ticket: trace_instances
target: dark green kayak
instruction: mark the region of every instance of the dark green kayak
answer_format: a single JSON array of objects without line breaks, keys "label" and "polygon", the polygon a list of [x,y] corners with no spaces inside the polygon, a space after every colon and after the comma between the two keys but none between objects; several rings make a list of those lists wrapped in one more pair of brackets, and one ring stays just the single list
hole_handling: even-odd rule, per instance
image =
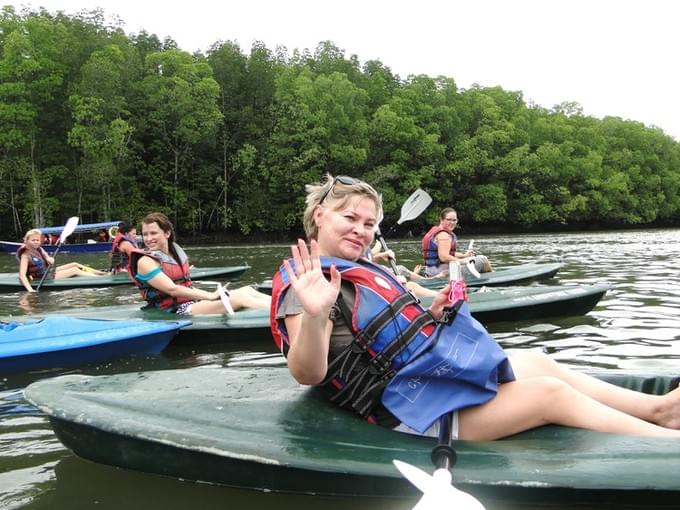
[{"label": "dark green kayak", "polygon": [[[487,273],[482,273],[478,279],[466,273],[465,280],[468,287],[497,286],[506,286],[554,277],[562,266],[560,263],[529,263],[501,269]],[[435,289],[439,289],[443,287],[448,283],[448,279],[444,278],[433,278],[418,280],[415,282],[426,288]],[[256,285],[257,290],[271,295],[272,284],[271,279]]]},{"label": "dark green kayak", "polygon": [[[114,274],[96,277],[81,276],[56,280],[53,279],[44,281],[40,289],[41,291],[50,290],[60,290],[80,288],[107,287],[117,285],[133,285],[127,273],[117,273]],[[244,266],[208,267],[200,268],[195,268],[191,270],[191,276],[192,280],[201,280],[222,278],[227,279],[237,278],[251,267],[244,264]],[[0,275],[0,292],[13,292],[25,290],[18,277],[18,273],[4,273]]]},{"label": "dark green kayak", "polygon": [[[48,416],[60,441],[77,455],[96,462],[144,472],[247,489],[323,495],[396,497],[419,494],[396,470],[391,461],[396,458],[432,472],[430,454],[435,440],[409,435],[374,426],[321,400],[314,390],[296,385],[285,367],[270,366],[242,368],[198,368],[101,376],[68,375],[32,383],[25,391],[26,398]],[[653,508],[676,508],[680,497],[680,440],[613,435],[551,425],[494,442],[453,441],[459,458],[453,472],[456,486],[486,502],[501,500],[509,505],[538,500],[549,508],[550,504],[617,503]],[[623,386],[652,393],[664,393],[678,385],[678,378],[601,373],[601,377]]]},{"label": "dark green kayak", "polygon": [[[506,286],[554,277],[562,266],[560,263],[528,263],[495,270],[496,271],[485,273],[481,273],[479,279],[468,273],[465,274],[465,280],[468,287],[495,286]],[[427,288],[438,289],[446,285],[449,281],[445,278],[435,278],[417,280],[417,283]]]},{"label": "dark green kayak", "polygon": [[[587,286],[535,286],[471,293],[469,302],[472,315],[485,325],[494,322],[539,319],[552,317],[582,315],[591,310],[608,290],[608,285],[589,285]],[[192,321],[191,326],[181,329],[172,344],[189,343],[221,343],[239,340],[258,340],[271,341],[269,325],[269,309],[239,311],[232,315],[208,315],[185,317]],[[30,315],[24,317],[33,318],[55,314],[80,318],[113,319],[136,319],[157,320],[161,319],[176,320],[178,316],[157,310],[142,310],[139,305],[122,305],[64,310],[42,315]],[[422,303],[428,306],[430,301],[425,298]],[[21,316],[14,316],[11,320],[19,320]]]}]

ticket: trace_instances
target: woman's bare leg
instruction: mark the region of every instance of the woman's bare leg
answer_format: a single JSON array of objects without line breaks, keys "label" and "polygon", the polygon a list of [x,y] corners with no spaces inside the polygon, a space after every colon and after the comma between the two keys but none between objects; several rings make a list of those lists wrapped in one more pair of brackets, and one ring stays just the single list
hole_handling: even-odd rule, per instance
[{"label": "woman's bare leg", "polygon": [[81,270],[77,263],[75,266],[68,267],[62,266],[57,267],[55,271],[55,279],[61,279],[68,278],[76,276],[101,276],[107,273],[97,274]]},{"label": "woman's bare leg", "polygon": [[511,354],[510,359],[513,369],[518,380],[542,376],[556,377],[571,386],[577,391],[595,400],[625,413],[662,426],[675,429],[680,429],[680,389],[677,388],[665,395],[652,395],[620,387],[571,369],[559,364],[541,352],[533,351],[522,351]]},{"label": "woman's bare leg", "polygon": [[264,308],[269,308],[271,303],[271,296],[260,292],[250,286],[245,286],[229,291],[231,303],[235,310],[243,308],[255,309]]},{"label": "woman's bare leg", "polygon": [[483,405],[462,410],[459,416],[459,438],[469,440],[493,440],[551,423],[603,432],[654,437],[680,437],[680,431],[653,424],[605,405],[578,391],[568,384],[554,377],[532,377],[501,385],[495,398]]}]

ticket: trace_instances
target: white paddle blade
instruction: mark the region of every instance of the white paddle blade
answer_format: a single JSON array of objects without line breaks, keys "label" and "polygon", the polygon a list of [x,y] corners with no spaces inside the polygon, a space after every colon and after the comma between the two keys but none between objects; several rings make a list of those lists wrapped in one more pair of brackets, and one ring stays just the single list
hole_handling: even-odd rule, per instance
[{"label": "white paddle blade", "polygon": [[467,250],[468,251],[472,251],[474,246],[474,240],[471,240],[469,243]]},{"label": "white paddle blade", "polygon": [[419,468],[398,460],[392,461],[404,477],[424,494],[412,510],[440,510],[445,509],[468,510],[485,510],[484,506],[475,498],[469,494],[459,490],[452,485],[452,479],[450,471],[446,469],[437,469],[432,476]]},{"label": "white paddle blade", "polygon": [[217,290],[218,294],[227,314],[234,314],[235,312],[230,302],[230,300],[222,285],[218,283]]},{"label": "white paddle blade", "polygon": [[420,215],[430,204],[432,200],[428,193],[420,188],[418,188],[406,201],[402,206],[401,211],[401,215],[397,223],[398,224],[414,219]]},{"label": "white paddle blade", "polygon": [[70,236],[74,231],[79,221],[79,217],[74,216],[69,218],[66,223],[62,231],[58,241],[59,244],[63,244],[68,236]]},{"label": "white paddle blade", "polygon": [[473,259],[469,259],[467,263],[467,267],[470,272],[474,277],[479,278],[481,276],[475,266],[475,262]]}]

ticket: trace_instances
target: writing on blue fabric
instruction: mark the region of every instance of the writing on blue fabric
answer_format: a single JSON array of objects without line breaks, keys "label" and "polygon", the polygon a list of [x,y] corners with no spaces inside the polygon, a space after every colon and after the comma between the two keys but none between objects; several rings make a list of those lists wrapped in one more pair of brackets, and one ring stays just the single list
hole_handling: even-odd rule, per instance
[{"label": "writing on blue fabric", "polygon": [[389,411],[408,426],[422,433],[444,414],[452,411],[485,403],[496,395],[499,383],[508,382],[516,379],[506,355],[493,338],[471,315],[467,304],[463,304],[452,323],[439,324],[432,340],[413,355],[406,365],[397,372],[383,392],[382,402]]}]

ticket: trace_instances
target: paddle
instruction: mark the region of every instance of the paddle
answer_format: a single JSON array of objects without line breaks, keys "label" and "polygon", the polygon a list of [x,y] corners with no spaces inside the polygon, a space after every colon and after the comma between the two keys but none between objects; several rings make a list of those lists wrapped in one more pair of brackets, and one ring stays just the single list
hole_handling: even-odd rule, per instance
[{"label": "paddle", "polygon": [[[437,446],[432,450],[432,461],[436,468],[432,475],[410,464],[397,460],[393,460],[394,464],[404,477],[420,490],[424,494],[415,506],[413,510],[439,510],[443,507],[467,510],[484,510],[484,506],[474,497],[454,487],[452,483],[452,475],[450,470],[456,462],[456,453],[451,446],[452,425],[453,417],[452,413],[447,413],[440,418],[440,427]],[[449,300],[451,304],[467,300],[466,288],[459,263],[452,260],[449,264],[449,278],[451,285]]]},{"label": "paddle", "polygon": [[220,282],[217,286],[217,291],[219,295],[221,301],[228,315],[235,313],[230,301],[229,297],[227,292]]},{"label": "paddle", "polygon": [[[57,247],[53,255],[53,259],[54,259],[56,263],[56,257],[62,245],[65,241],[67,237],[71,235],[74,231],[79,221],[79,217],[74,216],[69,218],[66,223],[58,240]],[[38,291],[42,285],[49,271],[49,264],[36,287],[36,291]]]},{"label": "paddle", "polygon": [[[398,225],[416,218],[429,206],[432,200],[428,193],[419,188],[410,195],[402,206],[399,219],[397,222]],[[388,251],[387,245],[378,225],[376,228],[375,235],[379,242],[383,251]],[[394,273],[398,276],[398,271],[396,263],[394,259],[390,257],[389,261]],[[388,235],[393,230],[394,226],[388,231]]]}]

